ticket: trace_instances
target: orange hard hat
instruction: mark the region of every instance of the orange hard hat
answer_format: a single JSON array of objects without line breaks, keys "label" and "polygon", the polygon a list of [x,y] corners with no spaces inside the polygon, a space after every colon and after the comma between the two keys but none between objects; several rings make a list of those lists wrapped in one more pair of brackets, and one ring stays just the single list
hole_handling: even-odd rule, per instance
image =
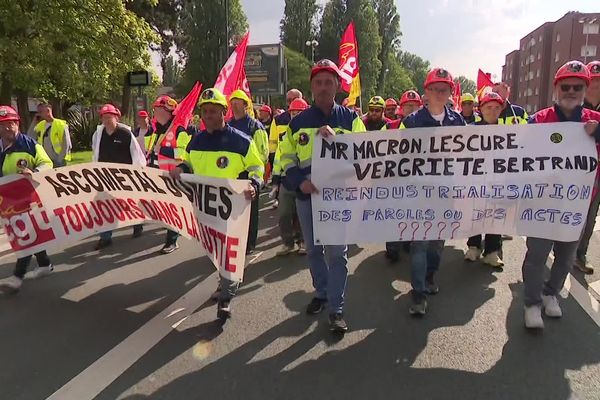
[{"label": "orange hard hat", "polygon": [[426,88],[430,85],[434,83],[445,83],[449,85],[453,91],[455,86],[453,78],[451,74],[446,70],[442,68],[433,68],[427,75],[426,79],[424,83],[424,88]]},{"label": "orange hard hat", "polygon": [[587,68],[590,74],[590,78],[592,79],[596,78],[600,78],[600,61],[593,61],[588,64],[587,63]]},{"label": "orange hard hat", "polygon": [[417,92],[413,90],[409,90],[405,92],[404,92],[402,96],[401,95],[400,106],[401,106],[406,103],[411,102],[416,102],[420,104],[422,103],[421,98]]},{"label": "orange hard hat", "polygon": [[106,114],[111,114],[116,116],[120,118],[121,114],[120,110],[113,105],[111,104],[106,104],[101,107],[101,108],[99,112],[100,117],[101,117]]},{"label": "orange hard hat", "polygon": [[288,110],[291,111],[303,111],[309,107],[308,103],[303,99],[297,98],[291,102],[289,107]]},{"label": "orange hard hat", "polygon": [[162,95],[157,98],[153,104],[153,107],[159,107],[163,108],[168,111],[173,112],[177,106],[178,105],[177,101],[169,96],[165,95]]},{"label": "orange hard hat", "polygon": [[8,106],[2,105],[4,106],[0,106],[0,122],[9,121],[19,121],[20,117],[16,110],[10,106]]},{"label": "orange hard hat", "polygon": [[573,60],[566,63],[559,68],[555,75],[554,80],[554,86],[561,80],[569,78],[578,78],[584,81],[587,86],[590,82],[590,72],[585,64],[577,60]]},{"label": "orange hard hat", "polygon": [[479,98],[479,107],[481,107],[485,104],[492,102],[496,102],[502,106],[504,105],[504,99],[497,93],[490,91],[489,91]]}]

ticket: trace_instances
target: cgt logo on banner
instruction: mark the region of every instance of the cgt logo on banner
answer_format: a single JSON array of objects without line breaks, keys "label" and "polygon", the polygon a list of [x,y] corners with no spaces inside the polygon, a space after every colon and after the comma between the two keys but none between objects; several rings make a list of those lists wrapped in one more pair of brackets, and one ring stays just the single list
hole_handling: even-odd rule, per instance
[{"label": "cgt logo on banner", "polygon": [[94,163],[35,173],[31,180],[17,175],[0,178],[0,221],[17,256],[21,257],[65,245],[101,232],[144,222],[156,222],[198,242],[201,253],[207,255],[225,278],[240,282],[243,276],[250,209],[250,203],[242,193],[247,187],[247,181],[210,178],[184,174],[181,181],[172,180],[167,173],[156,169],[133,167],[118,164]]},{"label": "cgt logo on banner", "polygon": [[457,239],[484,233],[523,235],[562,241],[577,241],[586,219],[598,165],[598,156],[592,139],[586,135],[582,123],[557,123],[553,124],[446,127],[373,132],[366,134],[336,136],[331,142],[320,138],[316,140],[312,161],[312,180],[320,193],[312,195],[314,234],[316,244],[346,244],[374,242]]}]

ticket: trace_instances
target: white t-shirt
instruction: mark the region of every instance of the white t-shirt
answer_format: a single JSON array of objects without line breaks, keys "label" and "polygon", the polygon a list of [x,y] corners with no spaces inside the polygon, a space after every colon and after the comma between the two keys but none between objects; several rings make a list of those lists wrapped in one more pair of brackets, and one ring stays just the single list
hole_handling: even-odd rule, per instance
[{"label": "white t-shirt", "polygon": [[445,117],[445,111],[440,114],[431,114],[432,117],[437,121],[441,123],[442,123]]}]

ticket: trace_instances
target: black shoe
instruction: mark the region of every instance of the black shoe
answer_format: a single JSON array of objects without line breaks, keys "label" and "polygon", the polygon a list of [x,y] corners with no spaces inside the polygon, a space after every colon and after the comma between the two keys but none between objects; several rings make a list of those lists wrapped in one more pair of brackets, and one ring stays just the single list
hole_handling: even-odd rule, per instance
[{"label": "black shoe", "polygon": [[248,247],[246,251],[246,255],[250,255],[254,253],[255,251],[254,247]]},{"label": "black shoe", "polygon": [[112,239],[106,240],[100,239],[95,246],[95,250],[101,250],[108,247],[112,245]]},{"label": "black shoe", "polygon": [[228,301],[222,301],[218,303],[217,310],[217,318],[222,321],[224,322],[228,319],[231,318],[231,313],[230,302]]},{"label": "black shoe", "polygon": [[343,318],[343,314],[341,313],[336,313],[334,314],[330,314],[329,317],[330,330],[333,334],[334,333],[342,334],[348,331],[348,327],[347,324]]},{"label": "black shoe", "polygon": [[426,297],[424,294],[412,291],[411,294],[411,300],[412,302],[409,308],[409,313],[412,315],[425,315],[427,310],[427,302]]},{"label": "black shoe", "polygon": [[314,297],[309,304],[306,309],[306,313],[309,314],[313,314],[311,315],[317,314],[323,311],[324,307],[327,302],[325,299],[321,299]]},{"label": "black shoe", "polygon": [[434,295],[438,293],[440,289],[438,285],[434,282],[434,275],[435,274],[431,273],[426,275],[426,290],[427,294]]},{"label": "black shoe", "polygon": [[177,243],[174,243],[170,244],[165,244],[165,246],[159,251],[163,254],[169,254],[173,252],[179,248],[178,244]]},{"label": "black shoe", "polygon": [[143,232],[143,228],[141,225],[140,227],[136,227],[133,229],[133,233],[132,238],[138,238],[142,236]]}]

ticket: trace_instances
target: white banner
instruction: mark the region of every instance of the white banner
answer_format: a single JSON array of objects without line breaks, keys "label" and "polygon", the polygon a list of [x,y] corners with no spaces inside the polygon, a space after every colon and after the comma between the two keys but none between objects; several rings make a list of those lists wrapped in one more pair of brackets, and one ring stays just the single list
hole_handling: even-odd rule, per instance
[{"label": "white banner", "polygon": [[16,175],[0,178],[0,220],[12,247],[18,257],[24,256],[65,245],[101,232],[145,222],[158,222],[164,226],[198,242],[202,253],[207,254],[224,278],[240,282],[243,276],[250,210],[250,201],[245,199],[243,192],[248,186],[248,181],[207,178],[188,174],[182,175],[182,181],[172,180],[166,172],[157,169],[136,167],[121,164],[91,163],[35,173],[31,179]]},{"label": "white banner", "polygon": [[432,240],[465,238],[482,233],[521,235],[565,241],[577,241],[586,219],[598,163],[598,157],[593,139],[586,134],[581,123],[558,123],[526,125],[501,125],[425,128],[375,132],[337,136],[330,140],[316,139],[312,162],[312,180],[320,193],[312,195],[315,244],[382,243],[388,241]]}]

